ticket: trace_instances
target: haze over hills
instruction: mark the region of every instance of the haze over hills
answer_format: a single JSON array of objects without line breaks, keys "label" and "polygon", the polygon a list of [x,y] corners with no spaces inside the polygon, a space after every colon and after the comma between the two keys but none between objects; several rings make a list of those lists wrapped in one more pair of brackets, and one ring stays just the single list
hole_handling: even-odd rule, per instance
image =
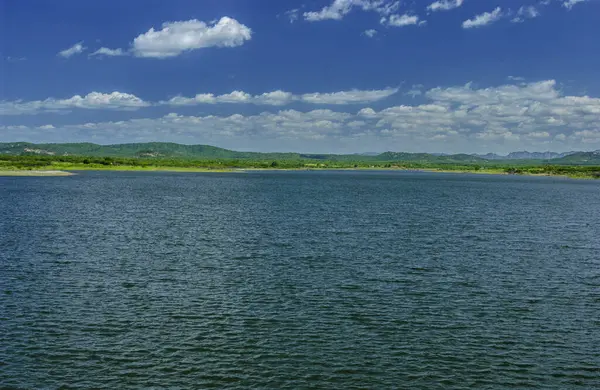
[{"label": "haze over hills", "polygon": [[504,156],[493,154],[478,155],[474,154],[441,154],[394,152],[350,154],[343,155],[331,154],[277,153],[246,152],[234,151],[208,145],[189,145],[161,142],[102,145],[90,143],[72,143],[38,144],[22,142],[0,143],[0,154],[13,155],[118,157],[129,158],[165,158],[188,159],[243,159],[266,160],[297,160],[301,159],[343,161],[417,161],[437,163],[462,163],[471,164],[512,160],[534,160],[538,162],[546,161],[553,164],[574,164],[589,165],[600,164],[600,150],[591,152],[578,152],[574,151],[565,153],[545,152],[514,152]]}]

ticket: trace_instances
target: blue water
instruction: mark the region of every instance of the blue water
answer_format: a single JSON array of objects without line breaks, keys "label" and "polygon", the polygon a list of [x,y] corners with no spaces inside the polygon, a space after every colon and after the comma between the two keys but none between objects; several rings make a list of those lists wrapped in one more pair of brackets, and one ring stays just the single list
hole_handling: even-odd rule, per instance
[{"label": "blue water", "polygon": [[396,172],[270,172],[207,174],[87,172],[73,177],[0,177],[0,387],[35,389],[78,388],[142,389],[157,388],[384,389],[507,389],[590,389],[600,387],[600,182],[551,178]]}]

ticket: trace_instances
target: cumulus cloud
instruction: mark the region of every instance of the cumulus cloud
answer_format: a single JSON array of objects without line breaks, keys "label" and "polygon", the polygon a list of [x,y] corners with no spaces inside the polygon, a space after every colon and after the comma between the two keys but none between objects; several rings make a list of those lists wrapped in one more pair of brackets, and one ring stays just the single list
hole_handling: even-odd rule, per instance
[{"label": "cumulus cloud", "polygon": [[152,28],[134,39],[132,45],[132,53],[138,57],[165,58],[177,56],[187,51],[211,47],[236,47],[251,39],[252,35],[251,29],[232,18],[222,17],[217,23],[207,23],[194,19],[186,21],[168,22],[162,24],[162,29],[158,30]]},{"label": "cumulus cloud", "polygon": [[363,32],[364,35],[370,38],[372,38],[377,34],[377,30],[373,29],[368,29]]},{"label": "cumulus cloud", "polygon": [[289,92],[286,92],[279,90],[271,92],[262,94],[253,97],[254,102],[257,104],[266,105],[279,106],[287,104],[291,102],[294,98],[293,94]]},{"label": "cumulus cloud", "polygon": [[44,100],[32,101],[0,101],[0,115],[10,115],[37,114],[45,112],[58,112],[75,108],[90,109],[129,110],[135,110],[140,108],[151,105],[134,95],[115,91],[107,94],[98,92],[92,92],[84,96],[76,95],[67,99],[61,99],[49,98]]},{"label": "cumulus cloud", "polygon": [[377,114],[372,108],[368,107],[360,110],[359,111],[357,114],[359,117],[371,118],[375,118]]},{"label": "cumulus cloud", "polygon": [[405,92],[405,95],[411,96],[413,99],[417,97],[417,96],[421,96],[423,94],[422,90],[421,90],[423,86],[421,85],[413,85],[410,91]]},{"label": "cumulus cloud", "polygon": [[365,11],[371,11],[376,12],[382,15],[387,15],[396,11],[399,7],[400,3],[399,1],[380,0],[334,0],[330,5],[324,7],[318,11],[305,12],[303,15],[306,21],[313,22],[327,20],[340,20],[355,8],[359,8]]},{"label": "cumulus cloud", "polygon": [[[477,87],[471,83],[464,85],[432,88],[423,92],[418,104],[396,105],[379,110],[369,107],[364,107],[352,113],[325,109],[318,109],[305,112],[291,109],[250,115],[235,114],[227,115],[186,116],[174,113],[158,118],[132,119],[127,121],[88,123],[73,125],[38,128],[16,125],[0,127],[3,139],[27,139],[27,134],[34,140],[39,141],[47,136],[65,137],[53,141],[98,139],[110,142],[169,141],[222,144],[238,139],[238,145],[249,145],[255,141],[258,146],[268,143],[272,148],[281,150],[282,145],[305,145],[322,148],[325,144],[330,150],[341,143],[357,145],[378,145],[382,148],[401,150],[412,148],[432,151],[438,144],[438,150],[446,152],[457,149],[473,152],[485,150],[508,151],[525,148],[541,151],[551,146],[560,150],[600,148],[600,97],[563,95],[555,79],[533,82],[518,82],[486,87]],[[280,91],[257,95],[236,91],[217,96],[210,94],[197,95],[187,104],[214,103],[222,101],[280,106],[295,99],[321,104],[340,104],[344,102],[367,102],[383,95],[364,93],[374,91],[355,91],[298,95]],[[37,111],[77,107],[86,108],[112,107],[116,109],[124,106],[120,98],[94,98],[86,96],[71,99],[31,102]],[[134,107],[141,105],[134,97],[129,99]],[[0,111],[7,108],[0,105]],[[264,103],[255,103],[262,99]]]},{"label": "cumulus cloud", "polygon": [[312,11],[304,13],[305,20],[314,22],[315,21],[319,21],[331,19],[332,20],[341,20],[355,5],[353,0],[336,0],[330,5],[325,7],[319,11]]},{"label": "cumulus cloud", "polygon": [[465,29],[476,28],[485,26],[497,21],[502,17],[502,11],[500,7],[496,7],[493,11],[480,14],[471,19],[465,20],[461,26]]},{"label": "cumulus cloud", "polygon": [[107,47],[101,47],[101,48],[90,54],[88,55],[91,56],[124,56],[128,54],[128,53],[119,48],[115,49],[105,48]]},{"label": "cumulus cloud", "polygon": [[[293,110],[282,110],[274,113],[266,112],[255,115],[245,115],[237,114],[222,116],[209,115],[205,116],[187,116],[171,113],[159,118],[152,118],[132,119],[127,121],[87,123],[62,126],[57,129],[72,140],[80,140],[93,135],[96,140],[106,139],[113,143],[119,140],[125,141],[134,139],[139,141],[162,140],[168,140],[175,136],[180,140],[188,139],[210,143],[211,139],[224,139],[256,137],[263,143],[269,139],[286,140],[319,140],[334,134],[342,134],[344,124],[350,121],[351,114],[336,112],[329,110],[315,110],[307,112],[301,112]],[[22,136],[27,127],[4,129],[12,130]],[[38,138],[44,138],[41,132]]]},{"label": "cumulus cloud", "polygon": [[563,7],[568,8],[566,9],[570,10],[576,5],[588,1],[586,0],[567,0],[562,3]]},{"label": "cumulus cloud", "polygon": [[87,49],[87,48],[83,46],[83,42],[80,42],[76,43],[72,46],[64,50],[60,51],[57,55],[64,58],[69,58],[75,55],[80,54]]},{"label": "cumulus cloud", "polygon": [[47,112],[59,112],[75,108],[92,109],[125,110],[133,110],[154,105],[187,106],[206,104],[249,104],[269,106],[281,106],[296,102],[300,102],[308,104],[333,105],[358,104],[378,101],[386,98],[396,93],[398,89],[389,88],[381,90],[354,90],[326,93],[313,93],[296,95],[286,91],[278,90],[257,95],[252,95],[243,91],[236,90],[226,94],[216,95],[209,93],[198,94],[192,97],[176,96],[166,101],[161,101],[157,103],[147,102],[132,94],[117,92],[108,93],[92,92],[84,96],[76,95],[67,99],[61,99],[49,98],[44,100],[30,101],[19,100],[15,101],[0,101],[0,115],[29,115]]},{"label": "cumulus cloud", "polygon": [[507,85],[491,88],[477,89],[468,84],[462,87],[436,88],[429,90],[425,95],[438,105],[447,109],[450,116],[437,116],[440,125],[446,124],[457,130],[471,127],[481,138],[492,139],[515,139],[519,138],[542,139],[563,133],[567,128],[571,130],[594,132],[600,130],[594,122],[600,119],[600,99],[586,96],[564,96],[558,91],[554,79],[538,82],[516,85]]},{"label": "cumulus cloud", "polygon": [[526,136],[529,138],[536,139],[543,139],[550,138],[550,133],[546,131],[535,131],[537,132],[532,132],[527,134]]},{"label": "cumulus cloud", "polygon": [[462,6],[464,2],[464,0],[439,0],[430,4],[427,8],[428,11],[436,12],[437,11],[446,11],[457,8]]},{"label": "cumulus cloud", "polygon": [[333,104],[337,105],[348,104],[366,103],[381,100],[390,96],[398,92],[398,89],[394,88],[390,88],[382,90],[354,90],[330,93],[315,93],[305,94],[300,97],[300,100],[306,103],[317,104]]},{"label": "cumulus cloud", "polygon": [[199,94],[194,97],[189,98],[178,96],[159,103],[163,104],[177,106],[204,104],[229,103],[244,103],[248,104],[280,106],[296,101],[312,104],[334,105],[357,104],[377,101],[388,97],[398,92],[398,89],[390,88],[380,90],[354,90],[329,93],[311,93],[299,95],[295,95],[289,92],[279,90],[254,96],[241,91],[234,91],[229,94],[216,96],[212,94]]},{"label": "cumulus cloud", "polygon": [[381,18],[380,23],[390,26],[397,27],[401,27],[411,25],[416,25],[424,22],[419,23],[419,17],[415,15],[404,14],[402,15],[394,14],[386,18],[386,17]]},{"label": "cumulus cloud", "polygon": [[219,102],[226,103],[249,103],[252,99],[253,97],[249,94],[242,91],[234,91],[230,93],[222,95],[218,97],[219,101]]}]

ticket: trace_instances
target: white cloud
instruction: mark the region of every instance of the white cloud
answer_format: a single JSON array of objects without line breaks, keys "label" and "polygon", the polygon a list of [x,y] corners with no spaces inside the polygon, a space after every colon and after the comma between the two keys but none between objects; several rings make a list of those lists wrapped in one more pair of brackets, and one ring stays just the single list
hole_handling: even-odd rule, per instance
[{"label": "white cloud", "polygon": [[248,103],[252,100],[252,96],[249,94],[242,91],[233,91],[233,92],[219,96],[219,102],[226,103]]},{"label": "white cloud", "polygon": [[354,120],[356,121],[351,121],[345,124],[349,127],[352,128],[360,128],[364,127],[367,123],[363,121],[359,120]]},{"label": "white cloud", "polygon": [[567,136],[565,134],[561,133],[559,134],[558,134],[553,138],[560,141],[563,141],[567,139]]},{"label": "white cloud", "polygon": [[128,110],[134,110],[151,105],[134,95],[115,91],[108,94],[97,92],[92,92],[84,96],[76,95],[67,99],[61,99],[49,98],[44,100],[32,101],[0,101],[0,115],[9,115],[36,114],[44,112],[57,112],[74,108],[91,109]]},{"label": "white cloud", "polygon": [[427,5],[427,10],[434,12],[439,11],[446,11],[457,8],[462,6],[464,2],[464,0],[438,0],[428,6]]},{"label": "white cloud", "polygon": [[293,9],[288,11],[287,11],[284,13],[287,17],[289,19],[290,23],[293,23],[299,19],[299,14],[300,10],[298,9]]},{"label": "white cloud", "polygon": [[517,13],[518,15],[527,17],[528,18],[534,18],[538,16],[540,14],[538,10],[535,6],[523,6],[521,7],[520,7]]},{"label": "white cloud", "polygon": [[253,97],[255,104],[269,105],[278,106],[284,105],[290,103],[294,98],[293,94],[288,92],[280,91],[282,90],[277,90],[277,91],[266,93]]},{"label": "white cloud", "polygon": [[212,104],[217,103],[216,97],[212,94],[198,94],[194,97],[190,98],[179,96],[174,97],[167,101],[161,102],[161,104],[166,104],[176,106],[188,106],[200,104]]},{"label": "white cloud", "polygon": [[569,10],[570,10],[576,5],[580,3],[586,2],[588,0],[566,0],[568,1],[564,1],[562,5]]},{"label": "white cloud", "polygon": [[422,86],[413,86],[413,88],[405,93],[405,95],[411,96],[414,100],[414,98],[423,94],[420,88]]},{"label": "white cloud", "polygon": [[162,23],[162,30],[151,29],[135,38],[132,44],[132,51],[135,56],[140,57],[165,58],[177,56],[187,51],[211,47],[234,47],[242,45],[245,41],[250,40],[252,35],[252,30],[234,19],[227,17],[222,17],[217,23],[207,23],[194,19],[186,21],[168,22]]},{"label": "white cloud", "polygon": [[502,12],[500,7],[496,7],[492,12],[485,12],[479,15],[477,15],[472,19],[467,20],[463,22],[462,27],[466,29],[481,27],[492,23],[499,20],[502,16]]},{"label": "white cloud", "polygon": [[332,20],[340,20],[349,13],[354,7],[359,8],[365,11],[372,11],[380,14],[381,15],[388,15],[396,11],[399,7],[400,3],[399,1],[382,0],[334,0],[329,6],[325,6],[319,11],[315,11],[305,12],[303,15],[306,21],[317,22],[315,21]]},{"label": "white cloud", "polygon": [[73,139],[82,136],[98,135],[98,138],[105,138],[115,142],[124,137],[133,137],[137,140],[164,140],[174,136],[190,139],[198,141],[199,138],[210,139],[256,138],[263,143],[269,139],[288,140],[319,140],[331,135],[340,134],[345,123],[349,122],[353,115],[329,110],[315,110],[307,112],[301,112],[293,110],[284,110],[273,113],[265,112],[255,115],[246,115],[237,114],[226,116],[186,116],[173,113],[157,118],[132,119],[127,121],[91,123],[64,126],[60,129],[63,134],[67,133]]},{"label": "white cloud", "polygon": [[[441,141],[439,151],[449,152],[459,150],[469,152],[488,150],[507,152],[524,148],[540,151],[550,147],[562,150],[590,148],[600,149],[600,97],[564,95],[554,79],[534,82],[517,82],[479,88],[471,84],[457,86],[432,88],[423,92],[418,104],[397,105],[378,110],[368,107],[364,107],[351,113],[322,109],[308,111],[286,110],[249,115],[226,115],[186,116],[174,113],[158,118],[134,119],[116,122],[104,122],[62,126],[52,123],[57,129],[20,126],[0,126],[3,139],[27,139],[59,142],[68,139],[72,141],[137,142],[157,140],[224,145],[248,145],[275,150],[302,145],[334,151],[338,145],[350,143],[360,149],[378,145],[384,149],[408,150],[429,150]],[[259,95],[250,95],[240,90],[224,95],[201,94],[180,102],[184,104],[217,103],[221,102],[263,104],[278,107],[293,101],[320,104],[343,104],[373,101],[382,98],[381,91],[354,91],[297,95],[282,91],[276,91]],[[76,108],[105,108],[124,109],[128,100],[120,96],[90,96],[60,100],[52,99],[35,102],[20,102],[20,108],[35,112]],[[0,102],[0,112],[16,108]],[[130,106],[137,107],[148,103],[136,101],[134,97]],[[422,86],[412,86],[416,90],[422,90]]]},{"label": "white cloud", "polygon": [[526,136],[530,138],[537,139],[541,139],[550,138],[551,136],[549,132],[545,131],[537,131],[529,133]]},{"label": "white cloud", "polygon": [[534,6],[521,6],[517,12],[516,16],[511,20],[514,23],[518,23],[522,22],[526,19],[530,19],[538,17],[540,14],[538,9]]},{"label": "white cloud", "polygon": [[354,90],[330,93],[315,93],[305,94],[300,97],[300,100],[306,103],[317,104],[333,104],[337,105],[365,103],[372,102],[384,99],[398,92],[398,89],[394,88],[389,88],[382,90]]},{"label": "white cloud", "polygon": [[596,144],[600,143],[600,130],[585,130],[581,131],[578,131],[573,134],[572,137],[577,139],[578,138],[580,139],[582,143],[588,144]]},{"label": "white cloud", "polygon": [[[391,1],[387,2],[384,0],[377,2],[378,1],[371,2],[375,4],[370,8],[381,15],[387,15],[391,14],[395,12],[399,9],[400,5],[400,1]],[[365,9],[368,10],[370,9]]]},{"label": "white cloud", "polygon": [[74,44],[74,45],[67,49],[60,51],[57,55],[64,58],[68,58],[74,55],[79,54],[80,54],[87,49],[87,48],[83,46],[83,42],[79,42]]},{"label": "white cloud", "polygon": [[90,54],[89,56],[100,56],[98,55],[107,56],[124,56],[128,54],[128,53],[119,48],[115,49],[105,48],[107,47],[101,47],[101,48]]},{"label": "white cloud", "polygon": [[507,130],[502,129],[498,130],[489,129],[475,134],[475,138],[480,139],[486,141],[519,141],[520,139],[519,135]]},{"label": "white cloud", "polygon": [[340,20],[347,14],[348,14],[354,5],[355,1],[353,0],[335,0],[331,5],[325,7],[319,11],[313,11],[304,13],[305,20],[314,22],[315,21],[319,21],[331,19],[332,20]]},{"label": "white cloud", "polygon": [[389,88],[382,90],[355,90],[327,93],[312,93],[300,95],[295,95],[291,93],[280,90],[253,96],[247,93],[240,91],[234,91],[229,94],[216,96],[212,94],[199,94],[194,97],[189,98],[178,96],[166,101],[160,102],[161,105],[184,106],[203,104],[230,103],[243,103],[250,104],[279,106],[288,104],[294,101],[298,101],[311,104],[328,104],[332,105],[355,104],[377,101],[388,97],[398,92],[398,89]]},{"label": "white cloud", "polygon": [[363,32],[364,35],[370,38],[372,38],[378,33],[377,30],[373,29],[368,29]]},{"label": "white cloud", "polygon": [[587,143],[594,139],[591,133],[583,133],[584,131],[593,132],[600,130],[597,124],[600,119],[600,99],[586,96],[564,96],[558,91],[554,79],[539,82],[477,89],[470,84],[460,87],[434,88],[426,92],[425,96],[431,103],[414,106],[395,106],[376,112],[371,109],[365,109],[358,112],[359,117],[377,120],[376,126],[385,136],[411,135],[418,137],[425,134],[448,134],[455,132],[450,138],[459,138],[489,142],[514,142],[518,141],[527,143],[546,142],[554,138],[560,140],[565,132],[572,131],[570,138],[573,142],[581,142],[584,137]]},{"label": "white cloud", "polygon": [[386,17],[381,18],[380,23],[395,27],[401,27],[411,25],[415,25],[419,24],[419,17],[415,15],[411,15],[407,14],[401,15],[396,14],[388,16],[390,18],[384,18]]},{"label": "white cloud", "polygon": [[367,107],[360,110],[357,114],[359,117],[372,118],[376,117],[377,113],[371,108]]},{"label": "white cloud", "polygon": [[471,83],[458,87],[443,88],[437,87],[427,91],[426,96],[435,101],[449,103],[459,103],[467,107],[479,105],[498,105],[511,102],[530,101],[548,101],[558,99],[559,93],[555,88],[556,84],[556,80],[546,80],[546,81],[517,85],[510,84],[497,87],[480,89],[474,89]]}]

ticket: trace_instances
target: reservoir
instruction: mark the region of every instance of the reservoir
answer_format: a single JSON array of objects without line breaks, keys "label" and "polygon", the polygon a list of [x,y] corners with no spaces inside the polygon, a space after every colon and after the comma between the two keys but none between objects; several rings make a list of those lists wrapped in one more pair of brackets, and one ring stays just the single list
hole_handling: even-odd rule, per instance
[{"label": "reservoir", "polygon": [[145,389],[149,388],[390,389],[507,389],[589,389],[600,386],[600,182],[560,178],[384,171],[191,173],[91,171],[68,177],[0,177],[0,387],[32,389],[81,388]]}]

